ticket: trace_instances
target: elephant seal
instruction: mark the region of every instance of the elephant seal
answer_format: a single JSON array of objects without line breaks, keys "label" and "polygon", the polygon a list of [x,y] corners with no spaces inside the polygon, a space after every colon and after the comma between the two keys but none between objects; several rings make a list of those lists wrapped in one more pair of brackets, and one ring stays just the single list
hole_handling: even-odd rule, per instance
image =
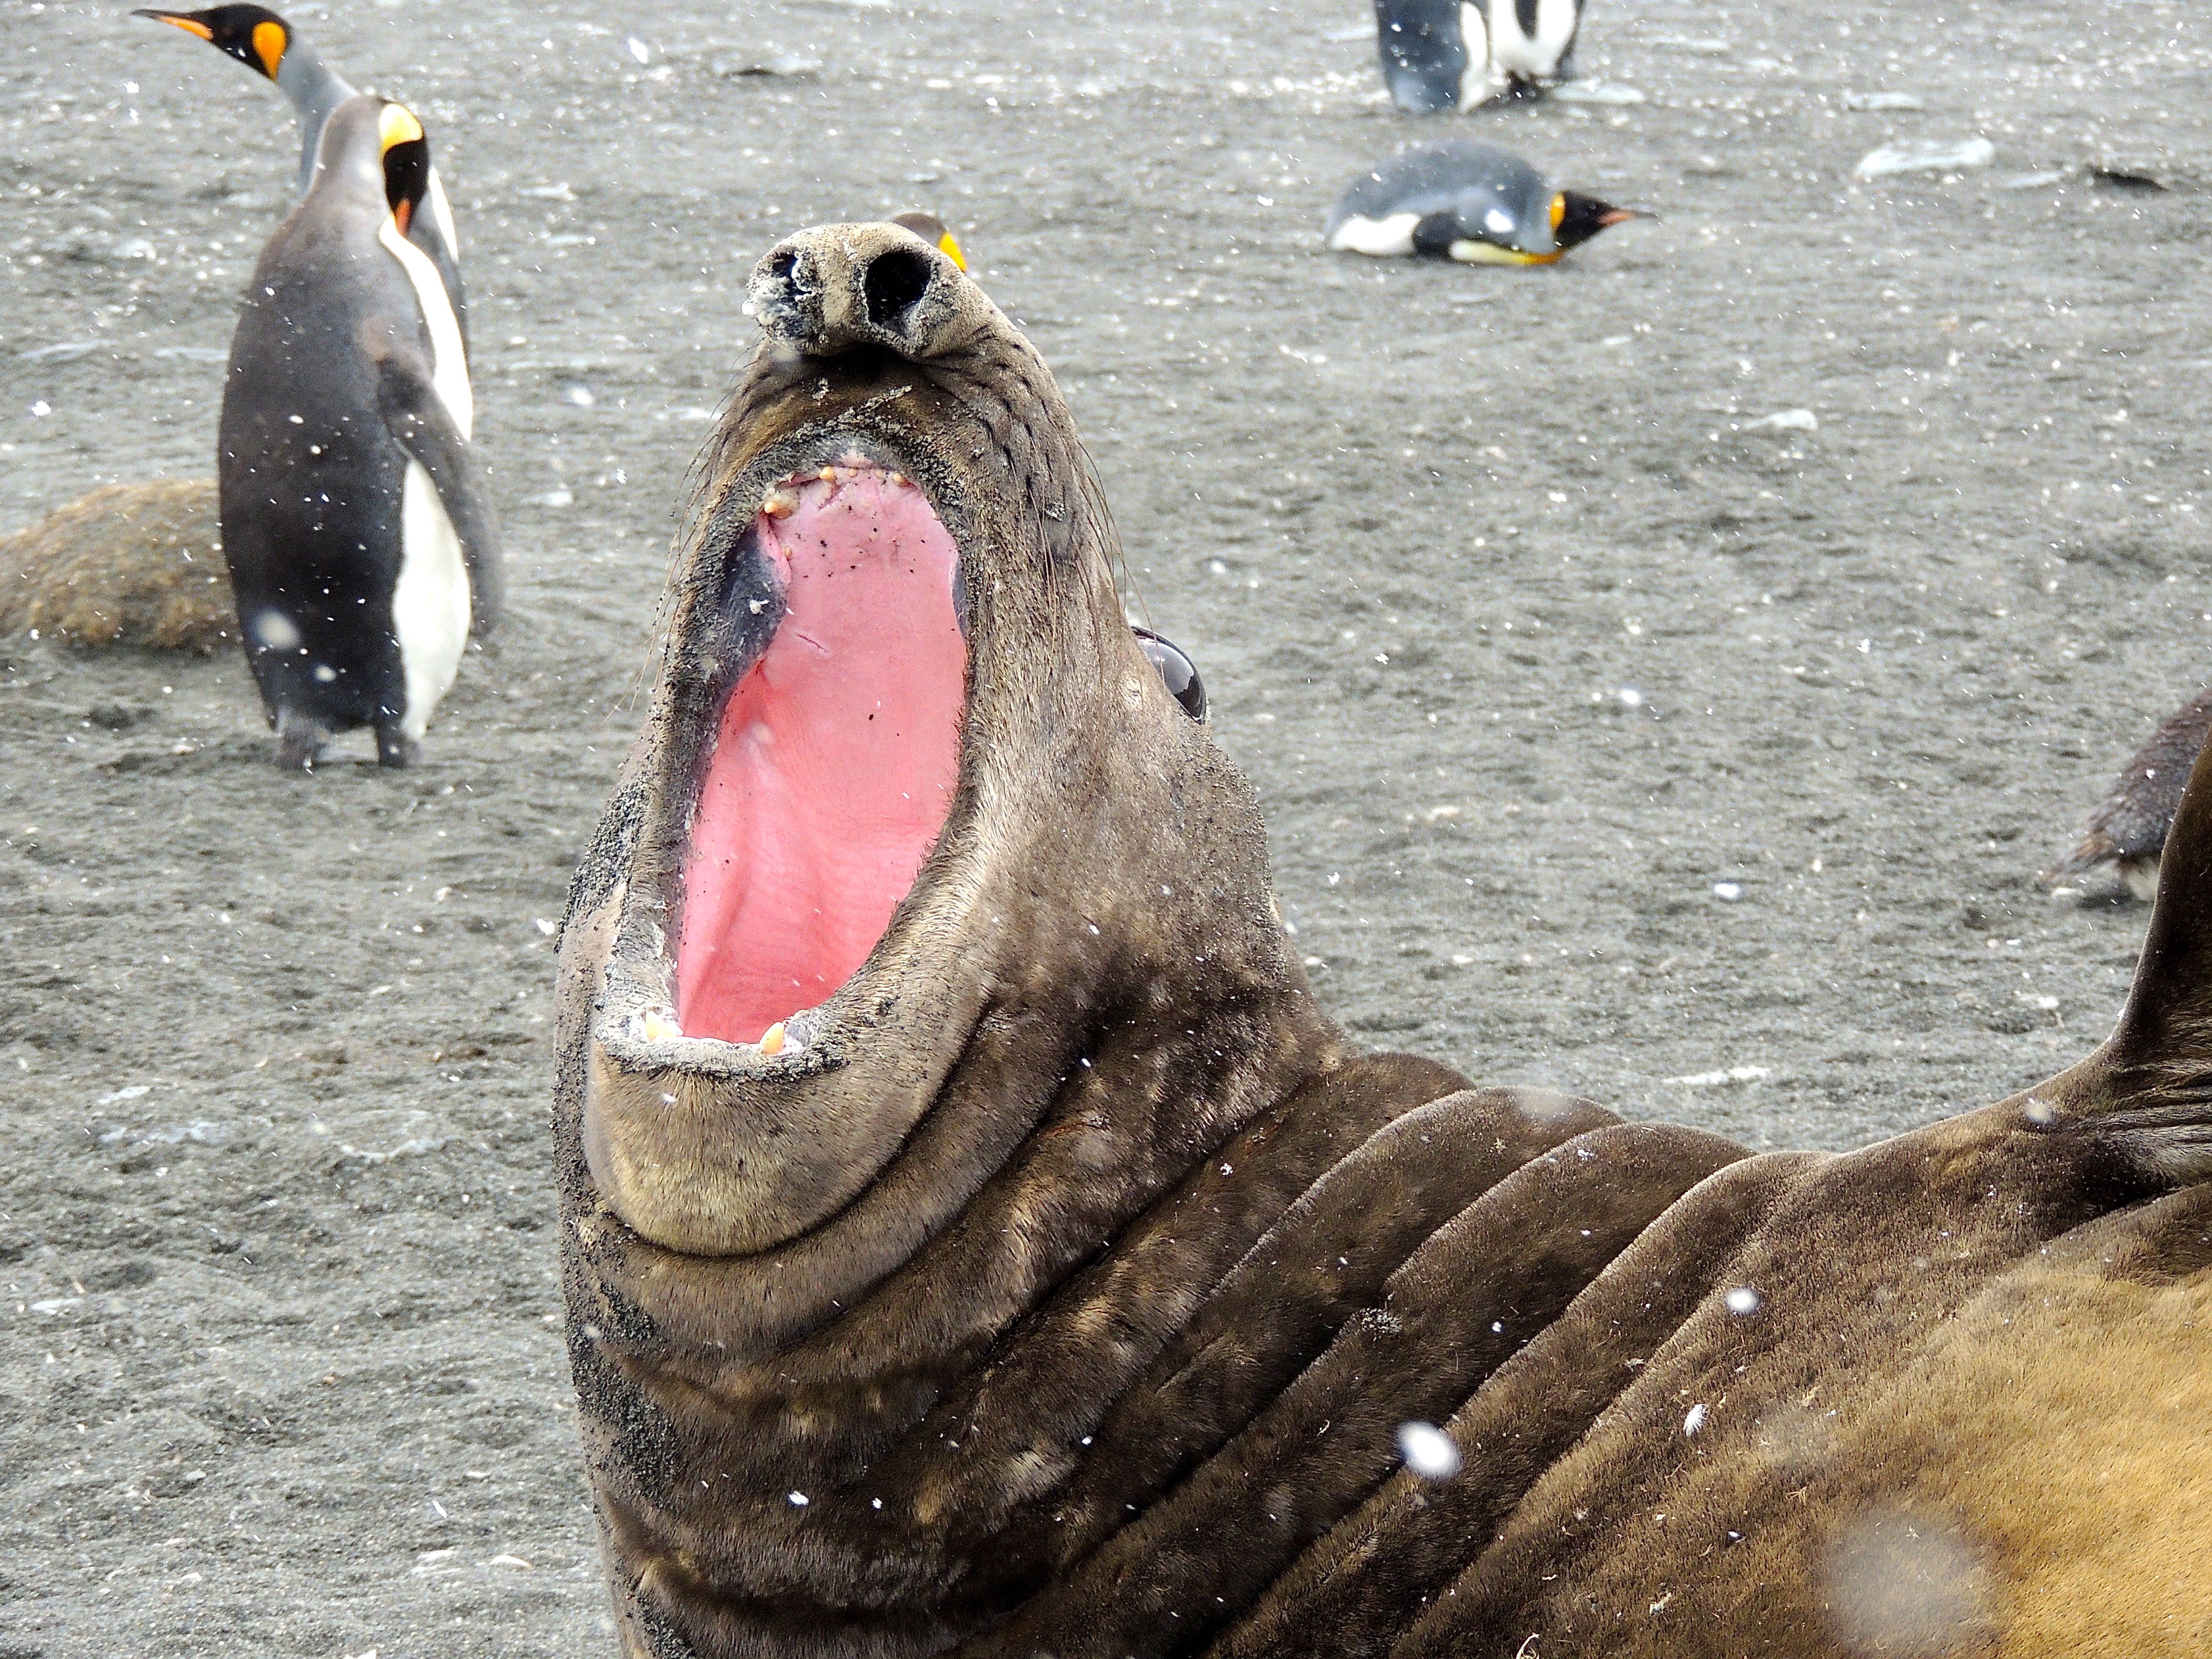
[{"label": "elephant seal", "polygon": [[222,548],[216,484],[211,478],[111,484],[101,487],[0,540],[0,635],[27,632],[88,647],[125,647],[212,655],[235,637],[236,612]]},{"label": "elephant seal", "polygon": [[1765,1154],[1551,1093],[1480,1088],[1429,1060],[1356,1051],[1316,1006],[1275,916],[1252,792],[1157,672],[1115,599],[1112,526],[1064,404],[1034,349],[946,257],[898,227],[820,228],[773,249],[750,289],[764,337],[700,465],[648,715],[576,878],[562,941],[556,1127],[569,1345],[592,1489],[624,1650],[633,1656],[1683,1654],[2021,1651],[2069,1620],[2090,1650],[2153,1651],[2212,1607],[2201,1406],[2211,1170],[2212,779],[2191,795],[2126,1019],[2099,1054],[2037,1091],[1850,1155]]}]

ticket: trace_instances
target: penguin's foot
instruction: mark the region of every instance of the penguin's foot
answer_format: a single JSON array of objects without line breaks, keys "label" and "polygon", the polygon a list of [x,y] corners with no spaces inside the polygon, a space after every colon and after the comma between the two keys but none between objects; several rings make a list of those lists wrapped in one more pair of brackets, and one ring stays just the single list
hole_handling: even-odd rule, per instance
[{"label": "penguin's foot", "polygon": [[395,769],[407,768],[414,763],[419,755],[419,745],[416,740],[397,727],[380,727],[375,732],[380,765]]},{"label": "penguin's foot", "polygon": [[277,729],[278,744],[276,763],[280,769],[311,772],[330,738],[327,730],[310,717],[289,709],[280,713]]}]

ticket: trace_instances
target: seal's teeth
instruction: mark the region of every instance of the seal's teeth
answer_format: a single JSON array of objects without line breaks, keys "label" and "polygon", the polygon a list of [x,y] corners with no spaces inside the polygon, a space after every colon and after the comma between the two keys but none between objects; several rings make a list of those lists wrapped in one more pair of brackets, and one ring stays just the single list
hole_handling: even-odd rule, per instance
[{"label": "seal's teeth", "polygon": [[781,1053],[785,1045],[786,1030],[784,1023],[778,1022],[768,1029],[762,1036],[757,1046],[763,1055],[772,1056]]},{"label": "seal's teeth", "polygon": [[891,488],[902,488],[907,484],[908,481],[902,473],[894,471],[885,473],[884,483],[886,486]]},{"label": "seal's teeth", "polygon": [[672,1010],[653,1006],[630,1016],[629,1033],[634,1040],[652,1042],[658,1042],[681,1037],[684,1034]]},{"label": "seal's teeth", "polygon": [[821,469],[818,477],[821,482],[834,484],[838,482],[839,475],[836,468],[833,465],[825,465]]},{"label": "seal's teeth", "polygon": [[771,518],[781,519],[787,516],[796,510],[799,501],[796,492],[782,487],[779,487],[769,491],[763,500],[762,512]]}]

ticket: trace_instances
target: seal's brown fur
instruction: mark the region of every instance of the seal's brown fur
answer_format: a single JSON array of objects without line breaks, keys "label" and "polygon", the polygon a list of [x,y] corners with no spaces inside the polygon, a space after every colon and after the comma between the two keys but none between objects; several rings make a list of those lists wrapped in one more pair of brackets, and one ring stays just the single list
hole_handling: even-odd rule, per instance
[{"label": "seal's brown fur", "polygon": [[118,646],[213,654],[235,636],[235,610],[222,547],[213,480],[162,480],[104,486],[0,540],[0,635],[37,629],[41,637],[90,647]]},{"label": "seal's brown fur", "polygon": [[[557,1125],[572,1359],[623,1639],[632,1655],[1713,1655],[2085,1650],[2170,1651],[2201,1629],[2211,1531],[2192,1457],[2156,1452],[2197,1400],[2212,1053],[2212,777],[2185,805],[2135,1000],[2103,1050],[2041,1090],[1848,1156],[1767,1155],[1543,1093],[1476,1089],[1431,1061],[1355,1053],[1316,1008],[1272,912],[1262,835],[1247,787],[1148,670],[1114,600],[1112,531],[1057,391],[1027,343],[944,257],[894,226],[842,226],[793,238],[763,263],[752,295],[768,337],[706,459],[652,714],[577,881],[563,950]],[[871,957],[785,1053],[671,1035],[666,1022],[690,801],[722,698],[775,626],[748,531],[779,481],[855,449],[918,480],[959,548],[971,659],[957,791],[942,835]],[[1401,1467],[1395,1433],[1409,1419],[1445,1423],[1466,1459],[1455,1478],[1425,1482]],[[2168,1579],[2123,1609],[2127,1565],[2149,1553]],[[2100,1447],[2135,1452],[2087,1498]],[[2094,1440],[2063,1442],[2061,1424],[2102,1409]]]}]

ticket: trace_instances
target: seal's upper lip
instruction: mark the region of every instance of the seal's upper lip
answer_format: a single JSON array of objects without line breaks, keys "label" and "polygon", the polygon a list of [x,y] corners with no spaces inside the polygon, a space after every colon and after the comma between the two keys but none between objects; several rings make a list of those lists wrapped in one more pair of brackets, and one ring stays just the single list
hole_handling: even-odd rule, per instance
[{"label": "seal's upper lip", "polygon": [[737,599],[750,615],[774,607],[774,632],[734,676],[696,769],[696,786],[682,870],[673,1024],[685,1036],[760,1045],[770,1054],[805,1032],[791,1017],[811,1011],[844,983],[875,947],[942,830],[957,781],[968,654],[953,602],[958,558],[951,538],[918,487],[899,471],[856,453],[770,489],[745,538],[775,595]]}]

